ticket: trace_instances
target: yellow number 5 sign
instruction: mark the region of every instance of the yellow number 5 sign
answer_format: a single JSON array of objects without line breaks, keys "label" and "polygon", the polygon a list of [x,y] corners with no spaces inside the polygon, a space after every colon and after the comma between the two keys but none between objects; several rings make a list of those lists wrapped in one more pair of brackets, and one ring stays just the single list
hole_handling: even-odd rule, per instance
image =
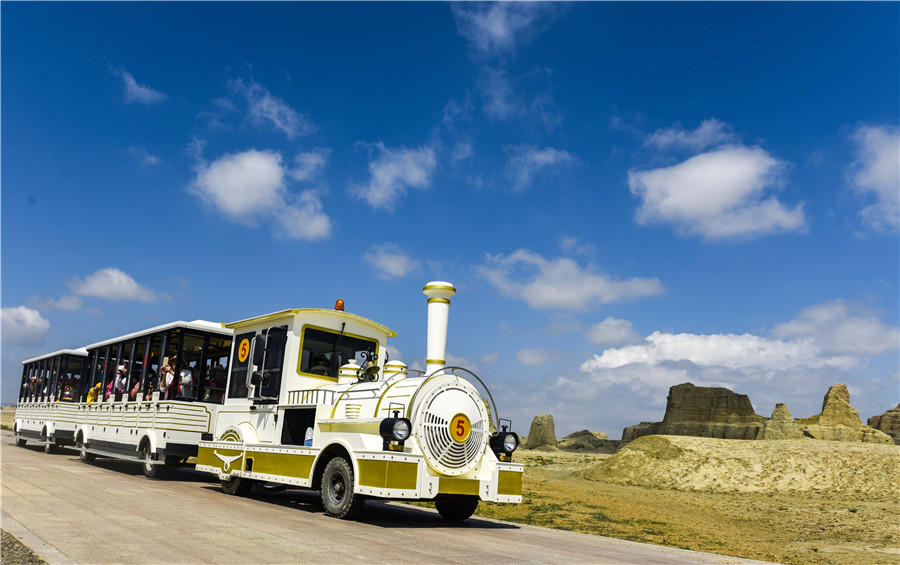
[{"label": "yellow number 5 sign", "polygon": [[471,423],[469,419],[465,414],[459,413],[452,418],[449,425],[449,430],[451,438],[458,443],[464,443],[469,437],[471,433]]},{"label": "yellow number 5 sign", "polygon": [[239,346],[238,354],[238,358],[239,362],[243,363],[247,361],[249,355],[250,345],[249,339],[244,338],[241,342]]}]

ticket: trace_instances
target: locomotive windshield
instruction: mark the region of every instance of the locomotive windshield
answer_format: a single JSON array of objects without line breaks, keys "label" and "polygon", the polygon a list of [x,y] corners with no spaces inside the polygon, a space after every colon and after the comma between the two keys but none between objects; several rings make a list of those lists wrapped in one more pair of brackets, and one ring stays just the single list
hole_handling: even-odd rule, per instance
[{"label": "locomotive windshield", "polygon": [[377,341],[353,336],[343,333],[307,327],[303,333],[299,366],[300,373],[337,378],[340,366],[351,361],[355,361],[360,365],[364,360],[363,352],[367,352],[371,355],[377,352]]}]

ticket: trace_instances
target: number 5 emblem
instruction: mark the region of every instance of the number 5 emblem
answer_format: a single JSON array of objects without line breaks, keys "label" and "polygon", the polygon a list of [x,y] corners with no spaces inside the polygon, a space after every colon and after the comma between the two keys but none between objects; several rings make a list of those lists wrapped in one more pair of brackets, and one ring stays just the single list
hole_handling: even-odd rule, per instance
[{"label": "number 5 emblem", "polygon": [[469,419],[465,414],[459,413],[452,418],[449,425],[449,430],[451,438],[458,443],[464,443],[469,437],[471,433],[471,423]]},{"label": "number 5 emblem", "polygon": [[250,343],[248,339],[243,339],[239,346],[238,354],[238,358],[239,362],[243,363],[247,361],[248,355],[249,355]]}]

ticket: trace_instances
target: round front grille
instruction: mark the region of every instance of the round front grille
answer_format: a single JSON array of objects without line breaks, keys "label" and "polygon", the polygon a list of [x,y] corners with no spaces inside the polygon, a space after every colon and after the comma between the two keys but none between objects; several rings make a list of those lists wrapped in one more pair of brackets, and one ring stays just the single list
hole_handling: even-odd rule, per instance
[{"label": "round front grille", "polygon": [[[449,382],[438,384],[423,399],[422,408],[417,419],[417,434],[425,457],[430,466],[440,473],[448,475],[461,475],[474,467],[485,447],[487,440],[487,413],[479,394],[469,383],[457,377],[453,377]],[[464,441],[455,441],[450,429],[454,424],[454,418],[464,414],[472,426]]]}]

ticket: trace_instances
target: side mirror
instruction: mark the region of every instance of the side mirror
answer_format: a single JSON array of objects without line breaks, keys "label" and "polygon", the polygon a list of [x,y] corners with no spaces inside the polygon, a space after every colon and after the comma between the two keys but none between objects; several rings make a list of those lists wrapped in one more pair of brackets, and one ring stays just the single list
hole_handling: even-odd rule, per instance
[{"label": "side mirror", "polygon": [[259,335],[254,338],[254,343],[252,364],[259,366],[262,366],[267,345],[267,339],[265,335]]}]

